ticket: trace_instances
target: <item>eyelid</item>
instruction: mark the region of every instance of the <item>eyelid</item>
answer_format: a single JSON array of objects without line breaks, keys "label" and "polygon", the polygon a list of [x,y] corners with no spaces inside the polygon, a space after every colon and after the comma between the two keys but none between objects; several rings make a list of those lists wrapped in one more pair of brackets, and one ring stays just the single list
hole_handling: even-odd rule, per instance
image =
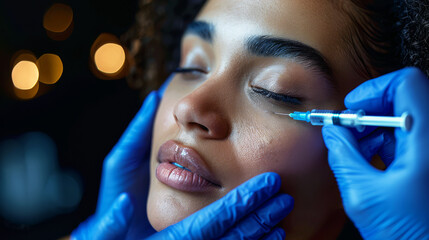
[{"label": "eyelid", "polygon": [[301,105],[303,101],[303,99],[299,97],[296,97],[278,93],[273,92],[260,87],[254,86],[252,85],[251,87],[254,92],[263,96],[267,98],[272,99],[276,101],[287,103],[295,105]]},{"label": "eyelid", "polygon": [[176,73],[196,73],[194,72],[206,74],[209,72],[207,71],[197,67],[180,67],[176,68],[173,72]]}]

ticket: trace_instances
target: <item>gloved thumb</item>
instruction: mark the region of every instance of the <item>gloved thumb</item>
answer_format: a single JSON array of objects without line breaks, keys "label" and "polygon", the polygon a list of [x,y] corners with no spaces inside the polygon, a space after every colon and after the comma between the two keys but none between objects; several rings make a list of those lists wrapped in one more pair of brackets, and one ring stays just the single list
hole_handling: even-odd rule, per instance
[{"label": "gloved thumb", "polygon": [[71,236],[71,240],[84,240],[88,239],[95,240],[107,240],[124,239],[129,227],[131,224],[131,220],[134,214],[134,207],[129,195],[126,193],[121,193],[115,200],[111,206],[105,214],[99,217],[93,216],[83,223],[79,225],[77,229],[73,232]]}]

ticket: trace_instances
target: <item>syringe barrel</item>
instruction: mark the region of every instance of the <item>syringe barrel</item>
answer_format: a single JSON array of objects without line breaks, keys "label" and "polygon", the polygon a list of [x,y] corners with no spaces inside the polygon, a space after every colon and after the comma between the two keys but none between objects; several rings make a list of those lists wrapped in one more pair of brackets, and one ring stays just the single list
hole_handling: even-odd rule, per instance
[{"label": "syringe barrel", "polygon": [[411,130],[412,120],[411,116],[407,113],[403,113],[401,117],[381,116],[365,116],[365,112],[362,110],[349,110],[341,111],[325,110],[321,110],[313,109],[309,114],[309,118],[312,125],[337,125],[349,127],[355,127],[360,133],[364,130],[366,126],[391,127],[398,127],[405,131]]},{"label": "syringe barrel", "polygon": [[310,122],[314,125],[337,125],[355,127],[360,131],[363,131],[364,126],[359,124],[359,118],[365,115],[363,110],[352,111],[354,110],[337,111],[327,110],[322,110],[312,109],[310,116]]}]

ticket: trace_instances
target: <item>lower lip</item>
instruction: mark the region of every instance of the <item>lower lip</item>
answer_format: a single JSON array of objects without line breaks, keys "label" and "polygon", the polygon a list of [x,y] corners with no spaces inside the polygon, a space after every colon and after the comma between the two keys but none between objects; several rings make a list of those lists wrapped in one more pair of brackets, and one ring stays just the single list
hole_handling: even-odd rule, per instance
[{"label": "lower lip", "polygon": [[170,163],[160,163],[156,169],[156,176],[159,181],[171,187],[182,191],[191,192],[207,192],[215,189],[215,185],[203,178],[197,174],[178,167]]}]

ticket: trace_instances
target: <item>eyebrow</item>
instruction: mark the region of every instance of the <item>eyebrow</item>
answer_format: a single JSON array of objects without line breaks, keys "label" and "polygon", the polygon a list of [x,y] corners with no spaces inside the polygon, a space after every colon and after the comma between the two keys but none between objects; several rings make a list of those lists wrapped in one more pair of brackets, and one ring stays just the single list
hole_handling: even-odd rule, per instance
[{"label": "eyebrow", "polygon": [[256,56],[289,58],[301,63],[306,67],[320,71],[329,77],[331,76],[331,69],[322,54],[315,49],[298,41],[287,39],[268,36],[253,36],[247,39],[246,46],[248,51]]},{"label": "eyebrow", "polygon": [[[332,72],[329,65],[321,53],[315,49],[298,41],[282,38],[263,35],[261,36],[253,36],[248,38],[245,44],[246,44],[247,51],[256,56],[271,57],[278,57],[292,59],[303,65],[307,68],[320,72],[326,76],[330,82],[334,83],[331,77]],[[196,35],[209,43],[213,43],[213,37],[215,33],[215,29],[214,24],[203,21],[194,21],[189,24],[185,32],[185,35],[190,34]]]},{"label": "eyebrow", "polygon": [[193,21],[195,22],[191,22],[187,27],[186,32],[185,30],[185,35],[190,34],[196,35],[203,39],[204,40],[210,43],[212,43],[213,40],[214,30],[215,29],[213,24],[203,21]]}]

